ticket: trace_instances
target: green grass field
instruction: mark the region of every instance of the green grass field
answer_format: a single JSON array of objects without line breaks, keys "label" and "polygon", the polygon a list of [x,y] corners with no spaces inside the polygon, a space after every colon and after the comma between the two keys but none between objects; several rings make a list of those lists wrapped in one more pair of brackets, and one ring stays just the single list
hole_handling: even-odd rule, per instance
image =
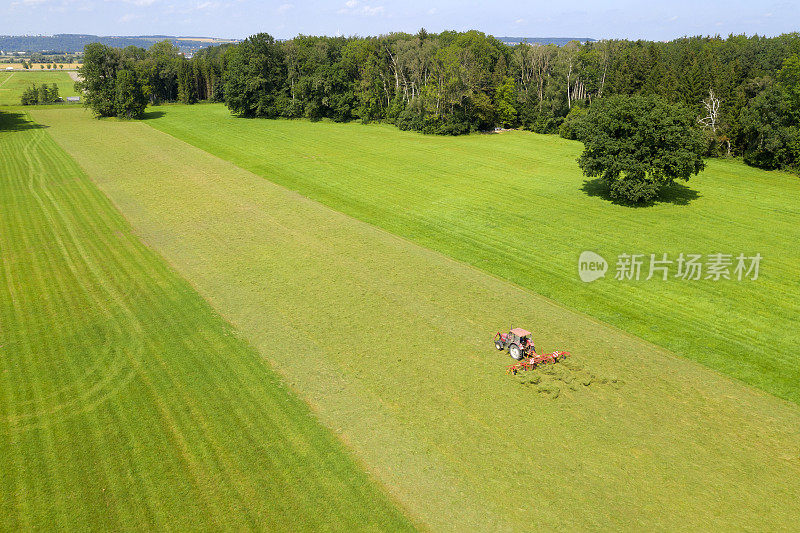
[{"label": "green grass field", "polygon": [[[138,122],[98,121],[81,109],[38,109],[31,112],[120,210],[140,238],[158,252],[282,374],[288,385],[310,403],[314,413],[346,443],[360,461],[421,524],[436,530],[663,529],[675,530],[788,529],[800,515],[800,408],[471,266],[333,210]],[[219,131],[257,148],[264,168],[302,184],[302,173],[326,177],[315,196],[324,198],[326,189],[354,186],[357,174],[373,175],[374,187],[362,209],[385,215],[386,226],[402,234],[405,207],[435,202],[454,219],[427,218],[427,224],[455,240],[471,216],[462,173],[441,173],[441,185],[434,186],[429,169],[412,158],[444,168],[458,157],[461,169],[476,165],[480,150],[495,169],[506,159],[506,181],[533,165],[529,158],[566,153],[575,146],[553,139],[521,135],[444,139],[405,134],[381,127],[258,121],[232,122],[234,129],[217,127],[214,106],[191,109]],[[568,348],[574,356],[565,364],[514,378],[504,375],[509,359],[493,350],[491,334],[511,323],[534,328],[540,349]],[[523,210],[504,215],[504,201],[486,204],[498,226],[514,218],[524,226],[511,236],[521,240],[546,239],[571,219],[565,215],[528,235],[534,217]],[[572,187],[536,186],[538,178],[523,176],[513,192],[539,191],[542,203]],[[183,108],[167,108],[159,128],[185,120]],[[598,202],[595,217],[606,209],[622,222],[629,212]],[[403,181],[417,174],[420,191],[412,196]],[[350,154],[350,162],[327,155],[336,146]],[[365,162],[368,155],[387,169],[380,174]],[[658,206],[655,210],[674,220],[673,206]],[[701,316],[677,329],[691,334]],[[547,262],[559,273],[558,249]],[[655,313],[665,313],[657,299],[648,296]],[[595,238],[603,238],[606,226],[594,224]],[[573,195],[590,205],[601,200]],[[433,240],[433,229],[416,238]],[[472,180],[471,187],[495,189]],[[239,148],[226,142],[231,157]],[[381,143],[394,149],[374,152]],[[573,254],[565,242],[561,253]],[[755,244],[771,244],[768,236]]]},{"label": "green grass field", "polygon": [[[575,161],[582,144],[552,136],[518,133],[450,138],[400,132],[391,126],[235,119],[222,104],[197,107],[169,106],[155,109],[148,124],[324,204],[515,283],[778,396],[800,403],[800,249],[796,245],[800,223],[800,179],[795,175],[757,170],[732,161],[709,160],[707,170],[684,186],[673,187],[668,202],[640,209],[610,204],[582,176]],[[640,282],[613,280],[618,254],[668,254],[674,261],[680,253],[706,255],[715,253],[763,255],[758,281],[647,280],[647,262]],[[587,285],[577,278],[577,258],[584,249],[598,252],[609,261],[607,278]],[[515,325],[527,310],[511,304],[508,309]]]},{"label": "green grass field", "polygon": [[77,93],[74,88],[74,82],[70,77],[69,73],[61,71],[40,71],[6,72],[0,71],[0,106],[16,106],[20,105],[20,99],[24,90],[34,83],[37,85],[56,83],[59,89],[59,95],[63,98],[69,96],[76,96]]},{"label": "green grass field", "polygon": [[360,467],[333,434],[322,427],[309,409],[277,376],[267,363],[182,279],[135,237],[127,223],[68,155],[54,143],[47,132],[21,114],[0,112],[0,291],[0,530],[298,530],[411,529],[410,524]]}]

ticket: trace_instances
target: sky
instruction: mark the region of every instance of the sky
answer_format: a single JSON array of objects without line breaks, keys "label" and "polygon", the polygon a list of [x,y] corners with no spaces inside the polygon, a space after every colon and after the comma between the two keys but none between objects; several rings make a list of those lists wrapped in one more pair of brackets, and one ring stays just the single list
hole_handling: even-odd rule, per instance
[{"label": "sky", "polygon": [[800,30],[800,1],[744,0],[686,0],[653,2],[624,0],[515,1],[499,0],[480,2],[468,0],[332,0],[320,1],[290,0],[263,1],[249,0],[0,0],[0,35],[82,33],[101,35],[163,35],[243,38],[254,33],[267,32],[278,38],[288,38],[298,34],[317,35],[376,35],[395,31],[416,32],[421,26],[432,32],[475,29],[497,36],[623,38],[633,39],[668,40],[686,35],[745,34],[775,35]]}]

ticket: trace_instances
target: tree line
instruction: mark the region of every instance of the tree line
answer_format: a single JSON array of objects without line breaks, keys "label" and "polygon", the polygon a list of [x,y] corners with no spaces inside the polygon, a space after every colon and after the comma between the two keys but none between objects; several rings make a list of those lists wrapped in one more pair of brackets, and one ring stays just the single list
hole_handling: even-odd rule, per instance
[{"label": "tree line", "polygon": [[[43,70],[45,68],[49,70],[54,69],[63,69],[65,64],[49,63],[44,64],[39,64],[39,68]],[[27,61],[23,59],[20,63],[23,69],[32,69],[34,64],[32,61]]]},{"label": "tree line", "polygon": [[[375,37],[327,37],[301,36],[281,42],[264,33],[252,36],[241,43],[204,48],[188,60],[168,41],[157,43],[148,50],[136,47],[115,50],[96,43],[86,46],[82,89],[87,91],[86,102],[100,114],[120,114],[112,86],[117,72],[123,72],[137,103],[223,101],[235,114],[248,117],[276,117],[390,122],[403,129],[439,134],[461,134],[498,127],[521,128],[575,138],[580,130],[579,124],[593,103],[611,95],[655,97],[690,114],[704,134],[705,155],[741,155],[747,163],[764,168],[800,168],[800,33],[771,37],[732,35],[728,37],[688,37],[666,42],[611,40],[582,43],[574,41],[563,46],[519,44],[511,47],[478,31],[427,33],[424,29],[415,34],[396,33]],[[97,86],[106,94],[98,100],[91,95]],[[143,105],[124,115],[140,116]],[[92,81],[95,76],[102,76],[105,84]]]}]

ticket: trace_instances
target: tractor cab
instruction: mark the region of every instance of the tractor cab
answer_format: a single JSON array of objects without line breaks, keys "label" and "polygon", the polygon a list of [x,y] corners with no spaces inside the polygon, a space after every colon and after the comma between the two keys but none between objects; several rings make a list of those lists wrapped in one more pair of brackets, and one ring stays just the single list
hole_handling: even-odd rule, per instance
[{"label": "tractor cab", "polygon": [[528,331],[521,328],[513,328],[506,335],[498,332],[495,338],[495,345],[498,350],[503,350],[507,349],[513,359],[520,360],[527,356],[531,353],[535,353],[535,348],[531,338],[532,334]]},{"label": "tractor cab", "polygon": [[531,338],[532,338],[532,334],[526,330],[519,328],[513,328],[509,333],[509,337],[511,337],[514,343],[518,344],[520,348],[525,349],[533,345]]},{"label": "tractor cab", "polygon": [[525,347],[531,343],[531,333],[525,330],[518,328],[516,328],[509,333],[514,337],[514,338],[520,345]]}]

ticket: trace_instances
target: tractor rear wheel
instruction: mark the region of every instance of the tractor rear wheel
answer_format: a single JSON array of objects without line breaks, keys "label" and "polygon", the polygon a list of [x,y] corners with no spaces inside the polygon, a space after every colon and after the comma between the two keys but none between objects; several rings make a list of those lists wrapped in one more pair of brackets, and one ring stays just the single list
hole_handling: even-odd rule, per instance
[{"label": "tractor rear wheel", "polygon": [[523,353],[519,347],[515,344],[511,344],[509,347],[509,353],[513,359],[517,360],[521,360],[523,357]]},{"label": "tractor rear wheel", "polygon": [[495,343],[496,349],[499,351],[504,349],[503,343],[499,340],[496,340]]}]

